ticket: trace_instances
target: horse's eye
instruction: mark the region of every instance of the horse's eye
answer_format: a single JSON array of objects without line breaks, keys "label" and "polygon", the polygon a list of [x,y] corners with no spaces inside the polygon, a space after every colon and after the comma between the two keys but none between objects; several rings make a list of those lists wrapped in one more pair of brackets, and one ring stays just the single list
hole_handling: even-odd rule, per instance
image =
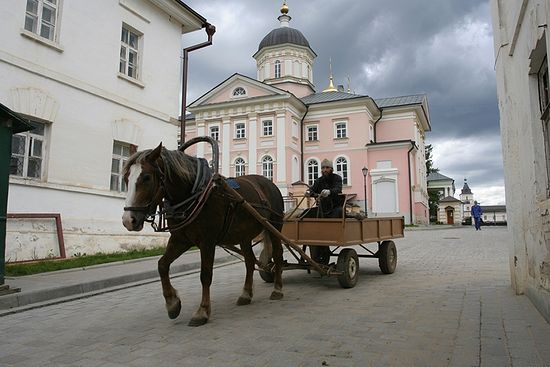
[{"label": "horse's eye", "polygon": [[144,174],[143,176],[142,174],[141,181],[143,183],[147,183],[151,180],[152,176],[149,174]]}]

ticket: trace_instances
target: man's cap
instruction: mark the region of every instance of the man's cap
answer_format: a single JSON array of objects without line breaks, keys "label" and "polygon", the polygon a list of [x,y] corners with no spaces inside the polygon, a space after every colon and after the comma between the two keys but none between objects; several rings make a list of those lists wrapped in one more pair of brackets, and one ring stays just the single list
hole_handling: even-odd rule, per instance
[{"label": "man's cap", "polygon": [[333,165],[331,160],[325,158],[321,163],[321,167],[328,167],[333,168]]}]

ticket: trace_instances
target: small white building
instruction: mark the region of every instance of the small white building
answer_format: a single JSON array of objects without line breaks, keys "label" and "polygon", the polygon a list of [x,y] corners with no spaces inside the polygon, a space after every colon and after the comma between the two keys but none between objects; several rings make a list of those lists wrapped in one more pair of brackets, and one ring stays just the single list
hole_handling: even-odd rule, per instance
[{"label": "small white building", "polygon": [[488,225],[507,225],[506,205],[488,205],[486,206],[481,206],[482,212],[483,212],[482,216],[483,224]]},{"label": "small white building", "polygon": [[548,63],[548,52],[550,48],[550,5],[547,0],[515,1],[491,0],[493,22],[494,48],[504,165],[507,208],[507,221],[511,232],[510,249],[510,264],[512,285],[517,294],[526,294],[546,319],[550,322],[550,102]]},{"label": "small white building", "polygon": [[[34,126],[34,130],[16,135],[13,140],[8,208],[6,261],[15,261],[60,256],[60,239],[52,216],[61,215],[67,256],[100,251],[109,251],[165,243],[165,236],[149,232],[134,235],[126,231],[121,223],[125,187],[121,175],[122,164],[133,151],[153,147],[162,141],[167,148],[175,149],[177,145],[180,82],[181,78],[182,34],[198,30],[207,25],[206,20],[180,0],[102,0],[86,1],[21,0],[0,2],[0,81],[0,102],[29,119]],[[28,218],[29,213],[38,218]]]}]

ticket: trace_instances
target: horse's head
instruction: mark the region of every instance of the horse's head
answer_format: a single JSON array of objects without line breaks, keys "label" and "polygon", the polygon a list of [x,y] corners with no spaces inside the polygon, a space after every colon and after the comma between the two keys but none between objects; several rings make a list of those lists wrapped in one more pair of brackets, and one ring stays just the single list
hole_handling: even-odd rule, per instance
[{"label": "horse's head", "polygon": [[143,227],[145,219],[154,214],[157,206],[162,199],[161,174],[162,158],[161,160],[162,142],[158,147],[150,151],[139,152],[130,157],[124,169],[124,179],[128,188],[122,221],[127,230],[132,231],[140,231]]}]

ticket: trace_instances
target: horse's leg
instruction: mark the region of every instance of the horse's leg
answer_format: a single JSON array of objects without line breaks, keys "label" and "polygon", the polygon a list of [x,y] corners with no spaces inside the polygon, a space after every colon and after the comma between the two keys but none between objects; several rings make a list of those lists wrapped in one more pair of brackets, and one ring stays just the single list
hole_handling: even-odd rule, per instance
[{"label": "horse's leg", "polygon": [[215,244],[206,244],[200,248],[201,258],[201,269],[200,278],[202,286],[202,297],[200,305],[187,325],[192,326],[200,326],[205,324],[209,319],[211,312],[210,289],[212,281],[213,267],[215,251]]},{"label": "horse's leg", "polygon": [[160,276],[164,299],[165,297],[166,307],[169,318],[174,319],[179,315],[181,308],[181,302],[177,294],[177,291],[172,287],[169,276],[169,271],[171,263],[191,247],[190,241],[184,241],[176,236],[171,235],[169,239],[165,253],[158,261],[158,271]]},{"label": "horse's leg", "polygon": [[242,241],[241,244],[241,248],[243,252],[245,260],[246,268],[246,272],[245,281],[242,294],[237,301],[237,305],[245,305],[250,304],[253,296],[253,278],[255,267],[255,255],[252,249],[251,241]]},{"label": "horse's leg", "polygon": [[283,256],[283,248],[280,239],[270,233],[267,235],[270,239],[272,247],[273,258],[274,264],[274,289],[270,297],[271,300],[279,300],[283,298],[283,293],[282,289],[283,287],[282,278]]}]

